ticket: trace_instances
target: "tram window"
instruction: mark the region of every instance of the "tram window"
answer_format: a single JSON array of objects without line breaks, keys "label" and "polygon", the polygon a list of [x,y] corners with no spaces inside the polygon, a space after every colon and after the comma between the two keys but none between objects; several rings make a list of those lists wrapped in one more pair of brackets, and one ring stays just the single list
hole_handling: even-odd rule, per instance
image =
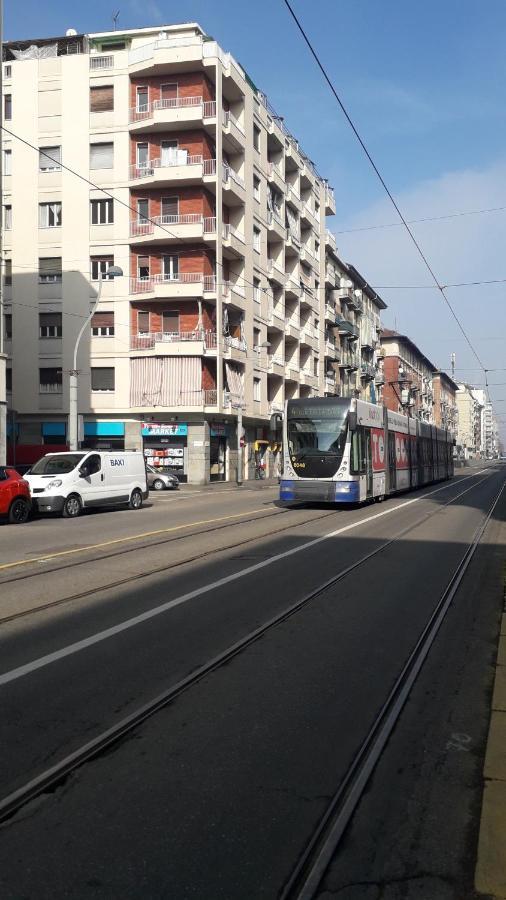
[{"label": "tram window", "polygon": [[361,443],[362,445],[361,434],[362,430],[359,426],[352,434],[350,462],[351,474],[360,474],[361,454]]},{"label": "tram window", "polygon": [[361,434],[361,473],[366,473],[368,466],[368,456],[370,460],[370,430],[368,433],[365,428],[361,426],[360,430]]}]

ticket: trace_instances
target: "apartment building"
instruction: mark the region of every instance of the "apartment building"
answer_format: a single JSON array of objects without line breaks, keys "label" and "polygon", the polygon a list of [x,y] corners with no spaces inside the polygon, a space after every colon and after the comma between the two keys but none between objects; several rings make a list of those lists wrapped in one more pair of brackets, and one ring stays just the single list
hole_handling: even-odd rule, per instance
[{"label": "apartment building", "polygon": [[383,329],[380,336],[381,350],[383,357],[383,372],[384,376],[383,399],[386,406],[393,411],[407,413],[429,423],[434,421],[433,407],[434,403],[433,375],[437,370],[431,361],[424,355],[410,338],[393,330]]},{"label": "apartment building", "polygon": [[[156,464],[193,483],[235,477],[238,407],[243,415],[245,477],[252,477],[258,457],[266,453],[273,463],[277,447],[269,447],[267,426],[270,414],[281,409],[286,398],[327,392],[325,313],[326,216],[335,214],[334,193],[241,66],[195,23],[121,32],[81,35],[71,31],[61,38],[6,43],[3,50],[4,117],[8,128],[32,146],[5,135],[3,159],[5,323],[10,452],[19,461],[31,461],[49,449],[67,446],[69,378],[77,333],[101,293],[90,330],[84,333],[77,362],[80,439],[83,446],[138,449]],[[124,276],[109,279],[108,270],[111,265],[120,266]]]},{"label": "apartment building", "polygon": [[471,385],[464,383],[459,383],[456,398],[458,413],[457,445],[466,459],[479,456],[481,451],[482,411],[484,406],[481,401],[476,395],[476,390]]},{"label": "apartment building", "polygon": [[381,402],[383,377],[378,354],[381,327],[380,312],[388,307],[353,265],[344,263],[338,256],[335,238],[328,230],[326,235],[325,288],[325,304],[324,315],[325,327],[323,353],[325,373],[325,394],[330,395],[337,394],[344,397],[358,397],[370,402]]},{"label": "apartment building", "polygon": [[457,434],[458,418],[456,395],[458,386],[446,372],[440,371],[433,373],[433,396],[434,400],[433,415],[433,419],[435,424],[440,427],[449,430],[456,439]]},{"label": "apartment building", "polygon": [[498,429],[496,420],[493,411],[492,403],[489,401],[487,391],[483,389],[473,388],[472,393],[474,398],[480,406],[480,428],[479,451],[481,456],[485,458],[494,458],[498,453]]}]

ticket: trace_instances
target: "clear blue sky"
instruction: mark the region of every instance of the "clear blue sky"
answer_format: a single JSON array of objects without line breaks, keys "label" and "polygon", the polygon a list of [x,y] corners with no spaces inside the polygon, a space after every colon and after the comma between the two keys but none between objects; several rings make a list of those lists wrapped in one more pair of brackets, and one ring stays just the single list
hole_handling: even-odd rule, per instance
[{"label": "clear blue sky", "polygon": [[[294,6],[390,186],[411,219],[506,205],[506,158],[505,55],[506,5],[503,0],[428,0],[417,4],[399,0],[293,0]],[[362,232],[347,231],[360,226],[395,222],[396,218],[281,1],[185,0],[176,4],[153,0],[117,0],[109,5],[93,0],[74,8],[60,0],[41,5],[32,0],[20,4],[9,1],[5,9],[5,39],[58,35],[71,26],[82,32],[110,29],[112,9],[120,8],[119,28],[195,20],[237,58],[274,105],[336,191],[337,214],[328,224],[337,234],[341,253],[375,285],[425,285],[431,282],[399,227]],[[506,278],[506,211],[413,226],[444,284]],[[451,351],[457,352],[458,376],[482,384],[482,374],[436,293],[383,288],[381,293],[389,307],[384,321],[409,334],[436,364],[448,369]],[[506,285],[450,289],[449,295],[487,368],[506,368]],[[491,389],[497,412],[506,422],[506,384]],[[506,382],[506,371],[489,374],[490,382]]]}]

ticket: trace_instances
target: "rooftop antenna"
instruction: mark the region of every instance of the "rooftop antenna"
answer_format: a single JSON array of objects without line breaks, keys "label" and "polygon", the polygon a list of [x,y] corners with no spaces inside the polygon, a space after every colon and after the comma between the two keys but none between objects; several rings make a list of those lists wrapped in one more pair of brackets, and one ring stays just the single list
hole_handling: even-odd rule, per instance
[{"label": "rooftop antenna", "polygon": [[117,11],[112,13],[112,14],[113,27],[115,31],[117,26],[117,21],[119,17],[120,13],[120,12],[119,8]]}]

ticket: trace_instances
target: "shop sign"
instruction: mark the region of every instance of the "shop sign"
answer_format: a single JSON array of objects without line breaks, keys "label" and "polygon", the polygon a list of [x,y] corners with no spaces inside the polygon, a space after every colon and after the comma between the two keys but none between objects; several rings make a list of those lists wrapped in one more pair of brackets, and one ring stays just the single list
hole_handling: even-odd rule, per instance
[{"label": "shop sign", "polygon": [[142,437],[178,436],[188,436],[188,425],[185,423],[147,423],[143,422],[141,428]]},{"label": "shop sign", "polygon": [[225,437],[229,436],[229,432],[230,426],[225,423],[213,423],[210,427],[210,435],[213,437]]}]

